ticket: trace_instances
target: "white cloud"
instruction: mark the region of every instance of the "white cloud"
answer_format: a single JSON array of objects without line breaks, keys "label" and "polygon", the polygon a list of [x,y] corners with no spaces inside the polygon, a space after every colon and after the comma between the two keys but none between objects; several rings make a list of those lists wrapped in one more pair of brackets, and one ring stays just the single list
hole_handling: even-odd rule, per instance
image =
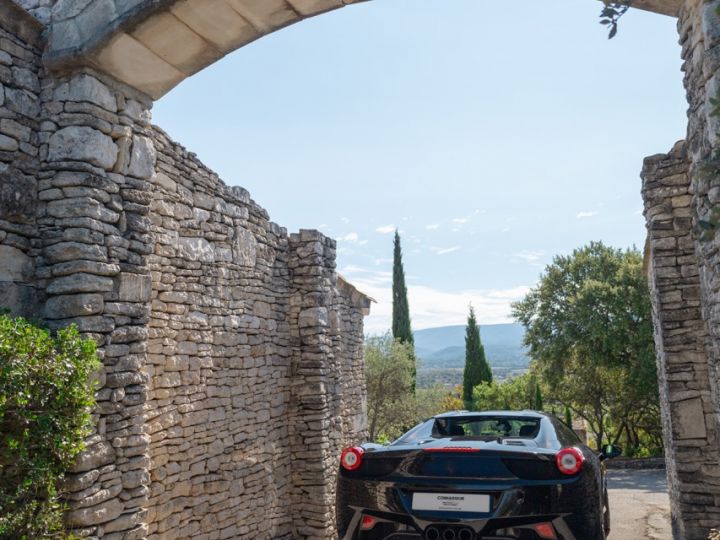
[{"label": "white cloud", "polygon": [[[426,286],[409,284],[408,293],[413,329],[419,329],[451,325],[465,324],[470,302],[474,306],[480,324],[495,324],[511,322],[511,303],[521,299],[531,290],[526,286],[519,286],[507,289],[467,290],[456,292],[443,291]],[[390,329],[392,310],[391,272],[380,275],[370,275],[368,280],[361,276],[352,279],[352,283],[360,290],[377,301],[371,308],[371,314],[365,321],[365,331],[369,334],[386,332]],[[386,285],[379,284],[383,279],[387,281]]]},{"label": "white cloud", "polygon": [[344,276],[348,276],[361,273],[366,273],[367,271],[361,267],[354,265],[348,265],[339,269],[339,273]]},{"label": "white cloud", "polygon": [[431,251],[437,255],[443,255],[451,253],[457,251],[461,249],[461,246],[453,246],[448,248],[430,247]]},{"label": "white cloud", "polygon": [[452,222],[460,225],[466,224],[469,222],[469,218],[454,218],[453,217]]},{"label": "white cloud", "polygon": [[595,216],[599,213],[595,211],[582,211],[577,214],[576,218],[579,219],[590,218]]},{"label": "white cloud", "polygon": [[529,263],[535,263],[543,257],[544,253],[543,251],[521,251],[513,254],[514,258],[522,260]]},{"label": "white cloud", "polygon": [[350,219],[346,217],[342,217],[340,218],[341,222],[342,222],[346,224],[350,223]]},{"label": "white cloud", "polygon": [[436,224],[429,224],[425,226],[426,230],[436,230],[440,228],[440,224],[434,223]]},{"label": "white cloud", "polygon": [[359,235],[355,232],[351,232],[337,239],[337,240],[342,242],[357,243],[359,239]]},{"label": "white cloud", "polygon": [[381,234],[391,234],[395,232],[396,228],[394,224],[388,224],[390,225],[386,225],[380,226],[376,228],[376,232],[380,233]]},{"label": "white cloud", "polygon": [[376,265],[392,264],[393,260],[392,258],[379,258],[374,260],[375,264]]}]

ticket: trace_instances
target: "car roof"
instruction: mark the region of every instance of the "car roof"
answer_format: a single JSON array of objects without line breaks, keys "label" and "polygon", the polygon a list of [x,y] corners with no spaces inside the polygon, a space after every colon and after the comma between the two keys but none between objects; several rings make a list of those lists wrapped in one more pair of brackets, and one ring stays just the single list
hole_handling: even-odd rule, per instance
[{"label": "car roof", "polygon": [[514,411],[501,410],[495,411],[475,411],[459,410],[457,411],[451,411],[437,415],[433,418],[445,418],[452,417],[454,418],[486,416],[500,417],[504,416],[511,417],[543,418],[548,416],[544,413],[530,410]]}]

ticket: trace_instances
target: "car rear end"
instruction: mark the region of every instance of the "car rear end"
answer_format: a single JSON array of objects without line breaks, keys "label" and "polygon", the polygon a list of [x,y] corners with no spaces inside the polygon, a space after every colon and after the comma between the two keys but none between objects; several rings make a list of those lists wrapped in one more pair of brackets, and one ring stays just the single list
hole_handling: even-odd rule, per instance
[{"label": "car rear end", "polygon": [[522,540],[581,540],[589,516],[595,516],[601,498],[598,489],[598,463],[593,454],[582,449],[553,450],[529,445],[522,441],[487,442],[479,441],[453,445],[452,441],[444,440],[427,444],[360,449],[350,459],[355,464],[350,468],[340,467],[337,489],[338,530],[340,539],[368,540],[375,539],[471,540],[486,539]]}]

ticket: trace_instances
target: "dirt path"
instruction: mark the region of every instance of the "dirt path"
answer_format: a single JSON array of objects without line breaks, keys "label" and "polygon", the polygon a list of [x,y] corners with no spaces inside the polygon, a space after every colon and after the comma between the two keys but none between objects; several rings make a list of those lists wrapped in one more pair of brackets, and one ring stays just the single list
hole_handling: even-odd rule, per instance
[{"label": "dirt path", "polygon": [[670,509],[665,474],[665,470],[643,470],[639,471],[625,470],[608,471],[608,482],[612,524],[609,540],[638,540],[642,539],[657,540],[672,540],[670,521]]}]

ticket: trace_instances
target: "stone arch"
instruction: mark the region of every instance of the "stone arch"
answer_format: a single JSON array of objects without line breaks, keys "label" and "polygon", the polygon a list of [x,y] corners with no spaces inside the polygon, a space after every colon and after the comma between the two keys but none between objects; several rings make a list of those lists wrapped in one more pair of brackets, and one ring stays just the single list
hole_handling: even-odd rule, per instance
[{"label": "stone arch", "polygon": [[[141,0],[137,1],[87,0],[81,2],[60,0],[54,5],[45,60],[48,66],[57,70],[80,65],[94,65],[115,78],[145,93],[153,99],[158,99],[179,83],[233,51],[253,41],[287,26],[317,15],[367,0]],[[679,12],[681,0],[636,0],[635,7],[673,16]]]}]

